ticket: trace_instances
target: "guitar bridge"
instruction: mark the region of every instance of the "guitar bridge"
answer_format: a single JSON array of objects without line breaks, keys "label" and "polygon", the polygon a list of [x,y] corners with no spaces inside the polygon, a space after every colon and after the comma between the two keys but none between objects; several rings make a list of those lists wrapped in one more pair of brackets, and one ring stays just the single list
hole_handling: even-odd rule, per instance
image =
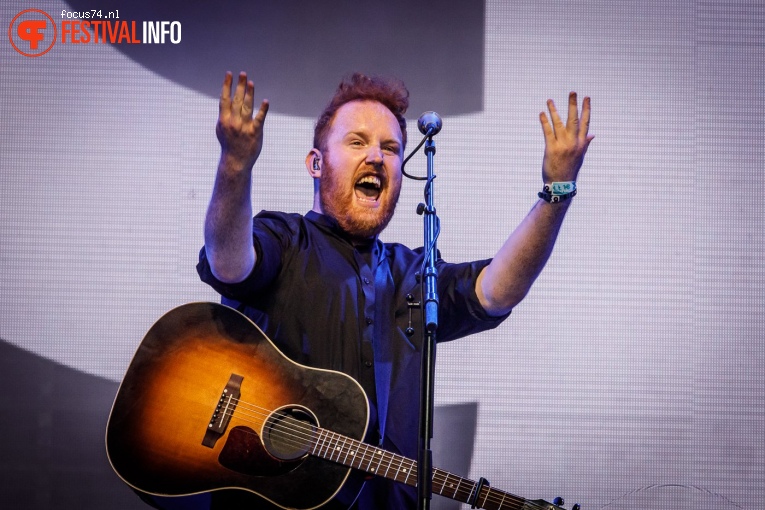
[{"label": "guitar bridge", "polygon": [[244,377],[236,374],[231,374],[230,378],[222,392],[219,400],[210,420],[205,434],[202,443],[205,447],[213,448],[218,439],[222,436],[226,429],[240,397],[240,389],[243,378]]}]

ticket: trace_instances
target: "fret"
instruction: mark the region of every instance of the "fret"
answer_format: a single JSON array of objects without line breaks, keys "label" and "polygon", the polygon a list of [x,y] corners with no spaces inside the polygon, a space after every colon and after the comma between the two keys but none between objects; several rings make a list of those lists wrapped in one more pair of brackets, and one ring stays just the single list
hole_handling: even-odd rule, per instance
[{"label": "fret", "polygon": [[[344,455],[342,461],[342,465],[349,465],[348,456],[350,452],[353,445],[353,441],[346,437],[343,437],[343,444],[342,449],[340,453]],[[338,461],[340,461],[340,455],[338,455]]]},{"label": "fret", "polygon": [[397,481],[401,481],[399,478],[399,474],[401,471],[402,466],[403,462],[402,459],[399,459],[398,467],[394,476],[393,479]]},{"label": "fret", "polygon": [[390,460],[383,476],[383,477],[388,478],[388,473],[395,457],[393,454],[390,454]]},{"label": "fret", "polygon": [[376,474],[378,471],[382,461],[384,457],[382,457],[383,455],[383,451],[378,449],[376,449],[374,453],[372,461],[370,461],[370,467],[372,463],[373,460],[375,463],[375,467],[371,469],[371,472]]},{"label": "fret", "polygon": [[336,460],[332,458],[335,453],[337,454],[337,460],[339,460],[340,455],[342,452],[342,447],[339,441],[340,439],[344,439],[340,435],[339,438],[336,438],[334,444],[332,451],[330,454],[329,459],[331,461]]},{"label": "fret", "polygon": [[494,510],[519,510],[523,509],[527,500],[509,493],[493,488],[487,486],[487,495],[484,500],[485,502],[489,499],[489,495],[492,495],[492,506],[496,500],[501,493],[502,497],[497,506],[485,507]]},{"label": "fret", "polygon": [[408,479],[410,471],[409,467],[406,466],[406,462],[410,459],[397,455],[392,456],[391,464],[395,460],[397,461],[398,465],[395,475],[391,478],[399,482],[406,483]]},{"label": "fret", "polygon": [[329,430],[325,436],[325,440],[323,448],[324,448],[323,454],[324,458],[331,458],[332,450],[332,446],[334,433]]},{"label": "fret", "polygon": [[406,472],[406,476],[404,480],[402,481],[406,484],[408,484],[408,480],[411,473],[411,469],[406,469],[405,467],[404,472],[405,474]]},{"label": "fret", "polygon": [[[447,472],[443,482],[440,482],[440,489],[438,492],[439,496],[443,494],[443,491],[448,481],[448,474]],[[434,487],[436,485],[435,478],[436,474],[440,471],[434,468],[433,473],[433,483]]]},{"label": "fret", "polygon": [[345,451],[345,456],[343,459],[343,464],[345,465],[349,465],[348,459],[348,455],[349,455],[351,451],[350,447],[347,447]]},{"label": "fret", "polygon": [[477,485],[478,484],[474,483],[470,490],[470,491],[466,500],[467,501],[471,501],[473,496],[473,493],[477,487]]},{"label": "fret", "polygon": [[[455,476],[450,473],[443,471],[444,479],[441,483],[441,487],[439,493],[439,494],[444,495],[444,490],[449,489],[455,488],[453,495],[451,496],[453,500],[457,492],[459,485],[461,479],[459,477]],[[450,478],[457,478],[457,487],[456,489],[454,483]],[[434,476],[435,479],[435,473]]]},{"label": "fret", "polygon": [[[484,497],[483,502],[480,506],[480,508],[486,508],[486,502],[491,491],[491,488],[487,486],[486,488],[486,492]],[[479,494],[479,499],[480,497],[480,492]]]},{"label": "fret", "polygon": [[337,442],[334,432],[327,432],[327,436],[326,449],[324,452],[324,457],[332,461],[332,450]]},{"label": "fret", "polygon": [[368,468],[368,472],[375,474],[379,467],[378,456],[380,452],[378,449],[373,449],[372,451]]},{"label": "fret", "polygon": [[355,448],[356,442],[352,439],[347,437],[343,437],[344,443],[343,448],[345,455],[343,459],[342,464],[348,466],[353,467],[353,462],[355,458],[356,452]]},{"label": "fret", "polygon": [[453,493],[453,498],[457,499],[456,498],[457,494],[459,490],[460,485],[463,479],[458,477],[458,482],[455,488],[454,495]]},{"label": "fret", "polygon": [[319,433],[316,437],[316,441],[315,441],[313,454],[319,456],[321,456],[319,452],[320,452],[320,443],[322,440],[322,435],[326,432],[322,429],[319,429]]},{"label": "fret", "polygon": [[360,458],[357,454],[358,452],[358,447],[357,449],[358,443],[354,442],[353,449],[349,451],[349,455],[351,456],[351,460],[349,464],[352,467],[360,467],[360,463],[361,461],[359,460],[359,464],[358,466],[354,466],[354,461]]},{"label": "fret", "polygon": [[376,448],[371,446],[367,445],[365,450],[365,454],[364,458],[366,462],[366,467],[365,471],[369,473],[373,473],[374,472],[372,468],[373,464],[375,460],[375,454]]},{"label": "fret", "polygon": [[322,449],[320,449],[320,453],[322,457],[326,458],[330,450],[331,446],[331,440],[332,442],[331,436],[334,434],[330,431],[326,431],[323,441]]},{"label": "fret", "polygon": [[[417,462],[410,459],[328,430],[318,428],[313,436],[312,454],[330,461],[417,487]],[[431,479],[434,493],[465,503],[471,501],[479,486],[480,490],[475,497],[476,507],[488,510],[522,510],[527,500],[513,495],[453,474],[434,468]]]},{"label": "fret", "polygon": [[318,438],[321,433],[321,432],[320,428],[317,435],[316,433],[312,439],[313,441],[313,448],[312,446],[311,452],[312,454],[316,455],[316,446],[318,442]]},{"label": "fret", "polygon": [[359,469],[366,470],[362,468],[362,463],[366,463],[369,450],[369,449],[368,445],[361,443],[363,444],[360,444],[358,449],[359,457]]},{"label": "fret", "polygon": [[[359,445],[359,469],[361,469],[368,472],[369,468],[369,463],[366,469],[362,468],[362,463],[366,462],[369,451],[369,446],[363,443]],[[371,459],[370,462],[371,464]]]},{"label": "fret", "polygon": [[[453,482],[450,481],[451,474],[447,472],[436,469],[434,469],[434,476],[433,474],[434,487],[437,483],[440,487],[438,494],[443,495],[445,489],[453,487]],[[436,474],[441,474],[443,477],[443,481],[439,482],[435,482]]]},{"label": "fret", "polygon": [[369,473],[369,466],[372,462],[371,457],[367,463],[367,458],[369,458],[369,445],[363,444],[359,446],[359,451],[361,451],[361,459],[359,462],[359,469],[362,469],[361,464],[363,461],[367,467],[363,470]]}]

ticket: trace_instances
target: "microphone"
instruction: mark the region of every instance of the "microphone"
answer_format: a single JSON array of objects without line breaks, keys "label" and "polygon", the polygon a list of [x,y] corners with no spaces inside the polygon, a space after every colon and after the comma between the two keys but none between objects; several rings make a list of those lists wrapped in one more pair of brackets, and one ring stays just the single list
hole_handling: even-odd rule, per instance
[{"label": "microphone", "polygon": [[442,128],[443,123],[441,117],[435,112],[429,111],[422,114],[418,120],[417,124],[419,130],[423,135],[430,136],[436,135]]}]

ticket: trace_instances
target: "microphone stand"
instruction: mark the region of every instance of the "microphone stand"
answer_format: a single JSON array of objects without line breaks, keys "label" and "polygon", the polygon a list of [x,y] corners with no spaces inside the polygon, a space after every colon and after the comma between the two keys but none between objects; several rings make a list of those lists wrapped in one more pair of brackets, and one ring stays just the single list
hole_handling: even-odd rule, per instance
[{"label": "microphone stand", "polygon": [[[433,183],[435,178],[434,169],[434,157],[436,150],[433,138],[442,128],[442,120],[437,113],[430,111],[422,114],[417,123],[419,131],[425,136],[421,142],[403,162],[401,170],[403,175],[413,180],[425,180],[425,203],[419,203],[416,214],[423,215],[424,229],[424,258],[421,273],[417,273],[421,289],[422,300],[410,303],[409,307],[421,307],[423,322],[423,337],[421,363],[419,413],[419,431],[417,465],[418,510],[429,510],[432,497],[432,452],[430,448],[430,441],[433,435],[433,421],[435,365],[436,331],[438,327],[438,314],[439,298],[437,288],[437,270],[435,264],[437,257],[437,247],[436,242],[440,227],[434,204]],[[418,177],[408,174],[403,168],[424,143],[427,160],[427,177]],[[407,331],[408,335],[411,327]]]},{"label": "microphone stand", "polygon": [[430,448],[430,441],[433,435],[433,420],[435,364],[436,331],[438,327],[438,312],[439,298],[437,290],[437,271],[435,264],[437,253],[438,218],[434,204],[433,189],[434,172],[433,163],[436,150],[432,136],[438,131],[430,128],[426,133],[427,139],[424,150],[427,158],[427,179],[425,187],[425,204],[419,204],[417,213],[423,215],[424,227],[424,243],[425,255],[423,281],[423,346],[421,362],[419,430],[418,471],[417,481],[418,491],[418,510],[429,510],[432,497],[432,452]]}]

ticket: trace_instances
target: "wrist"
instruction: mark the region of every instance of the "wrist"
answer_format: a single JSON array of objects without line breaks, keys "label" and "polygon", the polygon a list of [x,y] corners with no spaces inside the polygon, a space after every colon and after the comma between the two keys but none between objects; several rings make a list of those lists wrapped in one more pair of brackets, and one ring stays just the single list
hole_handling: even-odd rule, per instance
[{"label": "wrist", "polygon": [[221,154],[218,167],[218,171],[228,176],[238,176],[245,173],[250,173],[254,165],[255,161],[240,157],[227,151],[222,151]]}]

